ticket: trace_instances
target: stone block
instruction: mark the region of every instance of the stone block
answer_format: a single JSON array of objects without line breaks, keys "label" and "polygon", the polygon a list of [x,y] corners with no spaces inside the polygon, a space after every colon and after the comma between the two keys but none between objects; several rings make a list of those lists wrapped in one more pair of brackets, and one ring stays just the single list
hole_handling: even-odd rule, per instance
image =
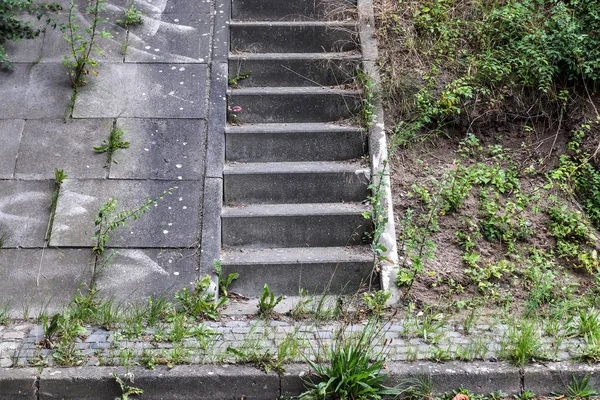
[{"label": "stone block", "polygon": [[24,125],[24,120],[0,120],[0,142],[3,146],[0,146],[0,179],[10,179],[13,177],[19,148]]},{"label": "stone block", "polygon": [[125,119],[119,119],[119,126],[126,132],[125,139],[131,142],[130,147],[115,154],[118,163],[110,166],[110,178],[119,179],[171,179],[196,180],[202,178],[203,170],[203,156],[205,144],[205,124],[203,120],[151,119]]},{"label": "stone block", "polygon": [[112,296],[119,302],[146,302],[148,296],[172,298],[172,293],[180,290],[184,287],[193,287],[195,280],[196,259],[195,250],[178,250],[138,249],[120,249],[115,255],[110,258],[109,263],[99,274],[96,282],[102,296]]},{"label": "stone block", "polygon": [[19,152],[15,175],[16,179],[54,179],[56,169],[62,169],[71,178],[104,178],[106,174],[107,155],[98,153],[93,150],[93,146],[100,146],[103,141],[108,139],[112,125],[112,119],[68,120],[61,119],[59,120],[30,120],[26,122]]},{"label": "stone block", "polygon": [[21,247],[43,247],[47,228],[50,216],[50,200],[52,189],[52,182],[46,181],[0,181],[0,235],[6,234],[2,248]]},{"label": "stone block", "polygon": [[[68,247],[93,246],[92,238],[95,234],[96,228],[94,222],[100,206],[113,196],[118,202],[116,211],[137,209],[148,199],[154,199],[173,186],[174,182],[166,181],[111,180],[76,180],[66,179],[62,186],[53,227],[51,246]],[[178,248],[194,246],[198,239],[199,215],[199,206],[202,200],[202,181],[179,181],[172,195],[167,195],[137,221],[129,220],[128,225],[120,227],[110,234],[108,246],[132,248],[138,247],[151,248],[174,247]]]},{"label": "stone block", "polygon": [[210,35],[211,27],[210,15],[193,13],[184,14],[149,14],[143,17],[144,23],[130,27],[128,38],[128,43],[125,62],[164,63],[207,63],[210,52]]},{"label": "stone block", "polygon": [[11,312],[14,317],[22,317],[26,310],[31,318],[43,310],[49,313],[57,311],[69,302],[78,289],[83,284],[89,284],[92,275],[94,258],[89,249],[0,249],[0,276],[11,277],[0,281],[0,304],[8,302],[11,306]]},{"label": "stone block", "polygon": [[206,69],[206,65],[190,64],[108,64],[100,67],[100,74],[83,87],[77,97],[73,114],[74,118],[130,117],[143,118],[202,118],[204,114]]}]

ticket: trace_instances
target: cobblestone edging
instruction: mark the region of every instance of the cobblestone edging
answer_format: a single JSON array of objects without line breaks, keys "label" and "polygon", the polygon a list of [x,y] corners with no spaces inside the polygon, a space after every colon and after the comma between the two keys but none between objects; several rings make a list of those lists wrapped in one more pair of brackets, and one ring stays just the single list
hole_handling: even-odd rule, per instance
[{"label": "cobblestone edging", "polygon": [[[162,363],[170,363],[174,357],[170,352],[176,351],[181,358],[173,364],[233,363],[244,361],[244,354],[250,356],[269,352],[275,357],[281,345],[292,340],[296,349],[291,361],[304,361],[304,356],[313,359],[320,357],[339,331],[339,324],[324,324],[316,326],[303,322],[265,321],[247,318],[242,320],[233,320],[201,323],[206,328],[210,328],[214,333],[187,337],[175,343],[166,340],[171,334],[172,325],[160,325],[156,327],[143,329],[136,335],[127,332],[127,327],[109,331],[96,327],[87,327],[88,333],[76,341],[75,345],[82,358],[82,364],[88,366],[121,365],[126,351],[126,362],[135,362],[144,357],[153,356]],[[382,329],[380,337],[383,345],[384,339],[389,361],[414,361],[483,360],[496,362],[500,357],[508,326],[500,324],[477,324],[466,333],[459,322],[451,321],[428,332],[422,321],[416,317],[403,320],[397,319],[387,323]],[[29,322],[0,327],[0,367],[24,367],[54,365],[52,350],[42,347],[43,327]],[[542,338],[543,350],[548,359],[555,361],[568,361],[576,359],[584,344],[581,338],[566,338],[562,340],[546,336]],[[359,332],[365,324],[347,325],[346,332]],[[382,346],[376,346],[375,351],[382,350]],[[188,332],[194,325],[188,325]]]}]

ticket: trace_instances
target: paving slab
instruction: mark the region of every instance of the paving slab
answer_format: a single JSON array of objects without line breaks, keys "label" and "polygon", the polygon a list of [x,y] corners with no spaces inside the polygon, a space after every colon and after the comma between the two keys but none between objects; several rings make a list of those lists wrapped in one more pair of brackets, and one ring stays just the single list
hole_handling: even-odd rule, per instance
[{"label": "paving slab", "polygon": [[43,246],[50,215],[49,203],[53,184],[49,181],[22,181],[6,180],[0,182],[0,235],[6,234],[2,248],[9,248],[20,247],[27,248]]},{"label": "paving slab", "polygon": [[97,287],[103,297],[114,297],[121,305],[125,302],[145,302],[149,296],[171,298],[173,293],[186,286],[192,288],[196,280],[196,263],[197,258],[195,250],[170,250],[148,249],[119,249],[115,255],[111,256],[106,266],[98,270]]},{"label": "paving slab", "polygon": [[123,118],[118,120],[118,125],[126,132],[125,139],[131,142],[129,149],[119,150],[114,156],[118,162],[111,165],[109,177],[113,179],[148,179],[195,180],[202,179],[205,141],[205,120],[193,119],[143,119]]},{"label": "paving slab", "polygon": [[0,275],[11,279],[0,279],[0,304],[9,303],[14,317],[23,317],[23,314],[27,314],[31,317],[37,316],[42,310],[50,313],[56,311],[68,303],[82,284],[89,284],[92,276],[94,257],[89,249],[9,249],[1,248],[0,253]]},{"label": "paving slab", "polygon": [[[41,56],[43,40],[44,40],[44,32],[41,32],[37,38],[16,41],[10,40],[3,44],[8,55],[8,60],[12,63],[30,63],[39,61]],[[27,13],[22,13],[17,16],[18,19],[32,24],[33,27],[42,29],[47,26],[43,22],[39,22],[36,17]],[[46,30],[52,30],[49,26]]]},{"label": "paving slab", "polygon": [[103,141],[108,139],[112,125],[112,119],[67,120],[61,119],[59,120],[28,120],[25,124],[15,172],[15,178],[28,180],[43,179],[54,179],[56,169],[63,170],[71,178],[104,178],[106,174],[107,155],[94,152],[93,146],[100,146]]},{"label": "paving slab", "polygon": [[99,67],[99,75],[89,80],[88,84],[83,87],[77,97],[73,114],[74,118],[130,117],[145,118],[200,118],[204,117],[206,66],[197,64],[107,64]]},{"label": "paving slab", "polygon": [[172,14],[150,14],[143,16],[143,24],[131,26],[129,30],[127,52],[125,58],[125,62],[144,62],[151,63],[155,62],[164,63],[207,63],[210,52],[210,42],[211,22],[209,14],[187,13],[176,13]]},{"label": "paving slab", "polygon": [[164,14],[197,12],[198,13],[209,13],[211,10],[211,0],[198,0],[194,1],[184,0],[135,0],[134,5],[140,10],[146,14],[154,14],[159,13]]},{"label": "paving slab", "polygon": [[32,119],[61,118],[66,115],[72,92],[71,85],[64,66],[60,64],[18,64],[15,70],[0,69],[0,92],[6,101],[0,102],[0,119]]},{"label": "paving slab", "polygon": [[[99,207],[112,196],[118,201],[117,211],[137,208],[149,198],[154,199],[175,184],[170,181],[121,180],[81,180],[67,179],[62,185],[52,232],[51,246],[82,247],[94,245],[91,238],[95,235],[94,219],[97,215]],[[179,181],[173,194],[167,196],[137,221],[130,221],[128,226],[119,228],[112,233],[109,243],[110,247],[120,247],[133,248],[137,247],[150,248],[172,247],[177,248],[191,247],[197,244],[199,229],[199,206],[202,200],[202,181]]]},{"label": "paving slab", "polygon": [[[122,46],[127,40],[127,30],[116,24],[116,20],[120,19],[123,15],[122,11],[110,11],[100,13],[97,28],[99,32],[103,30],[111,34],[113,38],[102,38],[98,35],[94,40],[98,43],[94,49],[98,49],[102,50],[102,54],[98,53],[94,50],[89,57],[96,59],[100,64],[107,63],[119,63],[123,62]],[[44,36],[44,40],[40,63],[62,63],[66,56],[70,57],[71,48],[64,38],[65,34],[58,29],[52,30],[47,30]],[[85,40],[89,39],[83,29],[90,27],[92,22],[92,18],[90,14],[84,11],[75,11],[75,23],[81,26],[75,33],[83,36]],[[60,14],[56,17],[58,24],[68,22],[68,14]],[[85,0],[79,3],[87,3]]]},{"label": "paving slab", "polygon": [[11,179],[14,174],[20,142],[24,126],[25,125],[24,120],[0,120],[0,143],[2,144],[0,147],[0,179]]}]

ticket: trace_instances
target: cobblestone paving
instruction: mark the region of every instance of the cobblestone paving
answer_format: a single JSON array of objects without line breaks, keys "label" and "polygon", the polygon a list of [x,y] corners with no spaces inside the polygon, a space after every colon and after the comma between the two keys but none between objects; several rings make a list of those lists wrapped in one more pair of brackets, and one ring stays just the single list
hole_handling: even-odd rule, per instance
[{"label": "cobblestone paving", "polygon": [[[234,363],[273,359],[285,348],[293,350],[285,356],[287,362],[321,358],[339,335],[342,325],[345,337],[362,332],[368,322],[350,324],[324,323],[317,326],[307,321],[264,321],[254,316],[240,316],[235,319],[227,317],[218,322],[210,321],[187,325],[186,332],[196,332],[175,342],[170,341],[173,323],[138,329],[132,326],[122,326],[118,329],[108,330],[97,327],[87,327],[87,334],[76,340],[76,347],[81,356],[82,364],[87,366],[133,364],[151,361],[156,364]],[[464,361],[475,360],[497,361],[500,357],[508,326],[498,323],[477,323],[465,333],[462,321],[449,320],[427,334],[423,323],[416,318],[401,319],[397,317],[381,325],[381,330],[373,342],[375,352],[384,351],[390,361],[406,361],[429,360],[443,362],[451,359]],[[0,367],[14,367],[55,365],[51,350],[43,347],[43,327],[30,322],[24,322],[0,327]],[[542,336],[544,360],[561,361],[576,359],[584,341],[575,337],[557,341],[556,336]]]}]

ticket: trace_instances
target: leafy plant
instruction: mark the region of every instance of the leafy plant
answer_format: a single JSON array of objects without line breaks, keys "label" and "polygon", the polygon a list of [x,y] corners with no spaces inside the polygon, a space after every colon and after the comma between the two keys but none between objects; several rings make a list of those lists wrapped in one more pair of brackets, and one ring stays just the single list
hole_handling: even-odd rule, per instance
[{"label": "leafy plant", "polygon": [[119,385],[121,392],[122,393],[120,397],[115,398],[115,400],[128,400],[130,396],[135,395],[140,395],[144,393],[143,389],[132,386],[130,385],[134,383],[133,375],[128,374],[122,379],[117,373],[112,373],[110,374]]},{"label": "leafy plant", "polygon": [[97,38],[109,38],[113,36],[108,32],[103,30],[99,31],[99,25],[101,18],[100,12],[104,10],[104,0],[90,0],[91,6],[86,8],[86,12],[91,16],[91,25],[88,27],[83,27],[77,23],[77,17],[75,11],[77,8],[77,0],[71,0],[71,4],[68,15],[68,21],[60,25],[61,32],[65,35],[63,37],[69,46],[69,55],[64,56],[63,65],[70,68],[70,76],[72,85],[76,93],[79,87],[86,83],[85,77],[90,73],[97,74],[97,70],[89,69],[99,65],[98,61],[92,57],[92,53],[103,54],[104,50],[98,46]]},{"label": "leafy plant", "polygon": [[239,273],[231,273],[225,278],[222,273],[222,266],[219,260],[215,260],[215,271],[217,275],[219,284],[219,289],[221,294],[226,297],[228,296],[227,290],[233,281],[239,278]]},{"label": "leafy plant", "polygon": [[50,12],[60,11],[62,7],[58,3],[37,4],[33,4],[31,0],[0,0],[0,65],[4,65],[11,69],[15,66],[10,62],[4,45],[8,40],[17,41],[24,39],[33,39],[37,37],[42,33],[43,29],[35,26],[31,23],[23,21],[19,17],[22,12],[26,12],[31,14],[35,14],[38,21],[44,18],[45,25],[49,25],[54,29],[56,25],[55,19],[50,16]]},{"label": "leafy plant", "polygon": [[93,150],[99,153],[107,153],[107,165],[109,165],[113,162],[117,163],[117,161],[113,159],[114,152],[119,149],[124,149],[130,147],[130,142],[124,141],[122,137],[126,134],[122,129],[117,126],[117,118],[114,118],[108,141],[106,140],[103,141],[102,145],[93,147]]},{"label": "leafy plant", "polygon": [[50,241],[50,236],[52,231],[56,210],[60,193],[60,188],[64,180],[69,176],[62,170],[55,169],[55,176],[54,187],[52,191],[50,205],[49,204],[50,212],[50,217],[46,235],[46,240]]},{"label": "leafy plant", "polygon": [[184,287],[180,292],[175,293],[175,298],[177,301],[182,312],[194,318],[207,318],[215,320],[219,317],[219,308],[225,305],[228,301],[226,297],[221,297],[215,302],[215,295],[209,290],[211,282],[209,275],[204,275],[197,281],[193,292],[191,294],[188,288]]},{"label": "leafy plant", "polygon": [[284,296],[278,296],[276,299],[274,292],[269,288],[268,284],[265,283],[263,290],[259,299],[258,305],[259,313],[263,318],[269,319],[274,312],[274,308],[280,303]]},{"label": "leafy plant", "polygon": [[381,290],[373,292],[363,293],[363,300],[365,304],[367,311],[373,315],[382,316],[384,313],[387,300],[391,297],[391,292],[386,290]]},{"label": "leafy plant", "polygon": [[[587,374],[579,379],[574,375],[571,378],[571,384],[567,385],[565,394],[568,399],[576,399],[591,398],[596,397],[600,394],[595,390],[594,390],[590,382],[591,375]],[[559,394],[555,394],[558,396]]]},{"label": "leafy plant", "polygon": [[143,13],[136,8],[132,3],[124,11],[123,19],[114,21],[119,25],[126,29],[132,25],[138,25],[143,23]]},{"label": "leafy plant", "polygon": [[376,118],[374,111],[375,107],[375,99],[376,95],[375,90],[376,86],[375,81],[359,68],[357,70],[357,79],[358,83],[362,88],[362,96],[361,100],[362,104],[361,115],[361,124],[367,128],[372,126]]},{"label": "leafy plant", "polygon": [[100,207],[94,222],[96,227],[95,235],[92,239],[95,243],[92,251],[98,255],[102,255],[109,240],[112,233],[119,227],[128,225],[129,220],[135,221],[147,212],[167,195],[171,195],[178,186],[173,186],[166,190],[159,196],[154,199],[148,199],[139,207],[135,209],[126,210],[115,213],[116,207],[118,203],[116,199],[112,197]]}]

